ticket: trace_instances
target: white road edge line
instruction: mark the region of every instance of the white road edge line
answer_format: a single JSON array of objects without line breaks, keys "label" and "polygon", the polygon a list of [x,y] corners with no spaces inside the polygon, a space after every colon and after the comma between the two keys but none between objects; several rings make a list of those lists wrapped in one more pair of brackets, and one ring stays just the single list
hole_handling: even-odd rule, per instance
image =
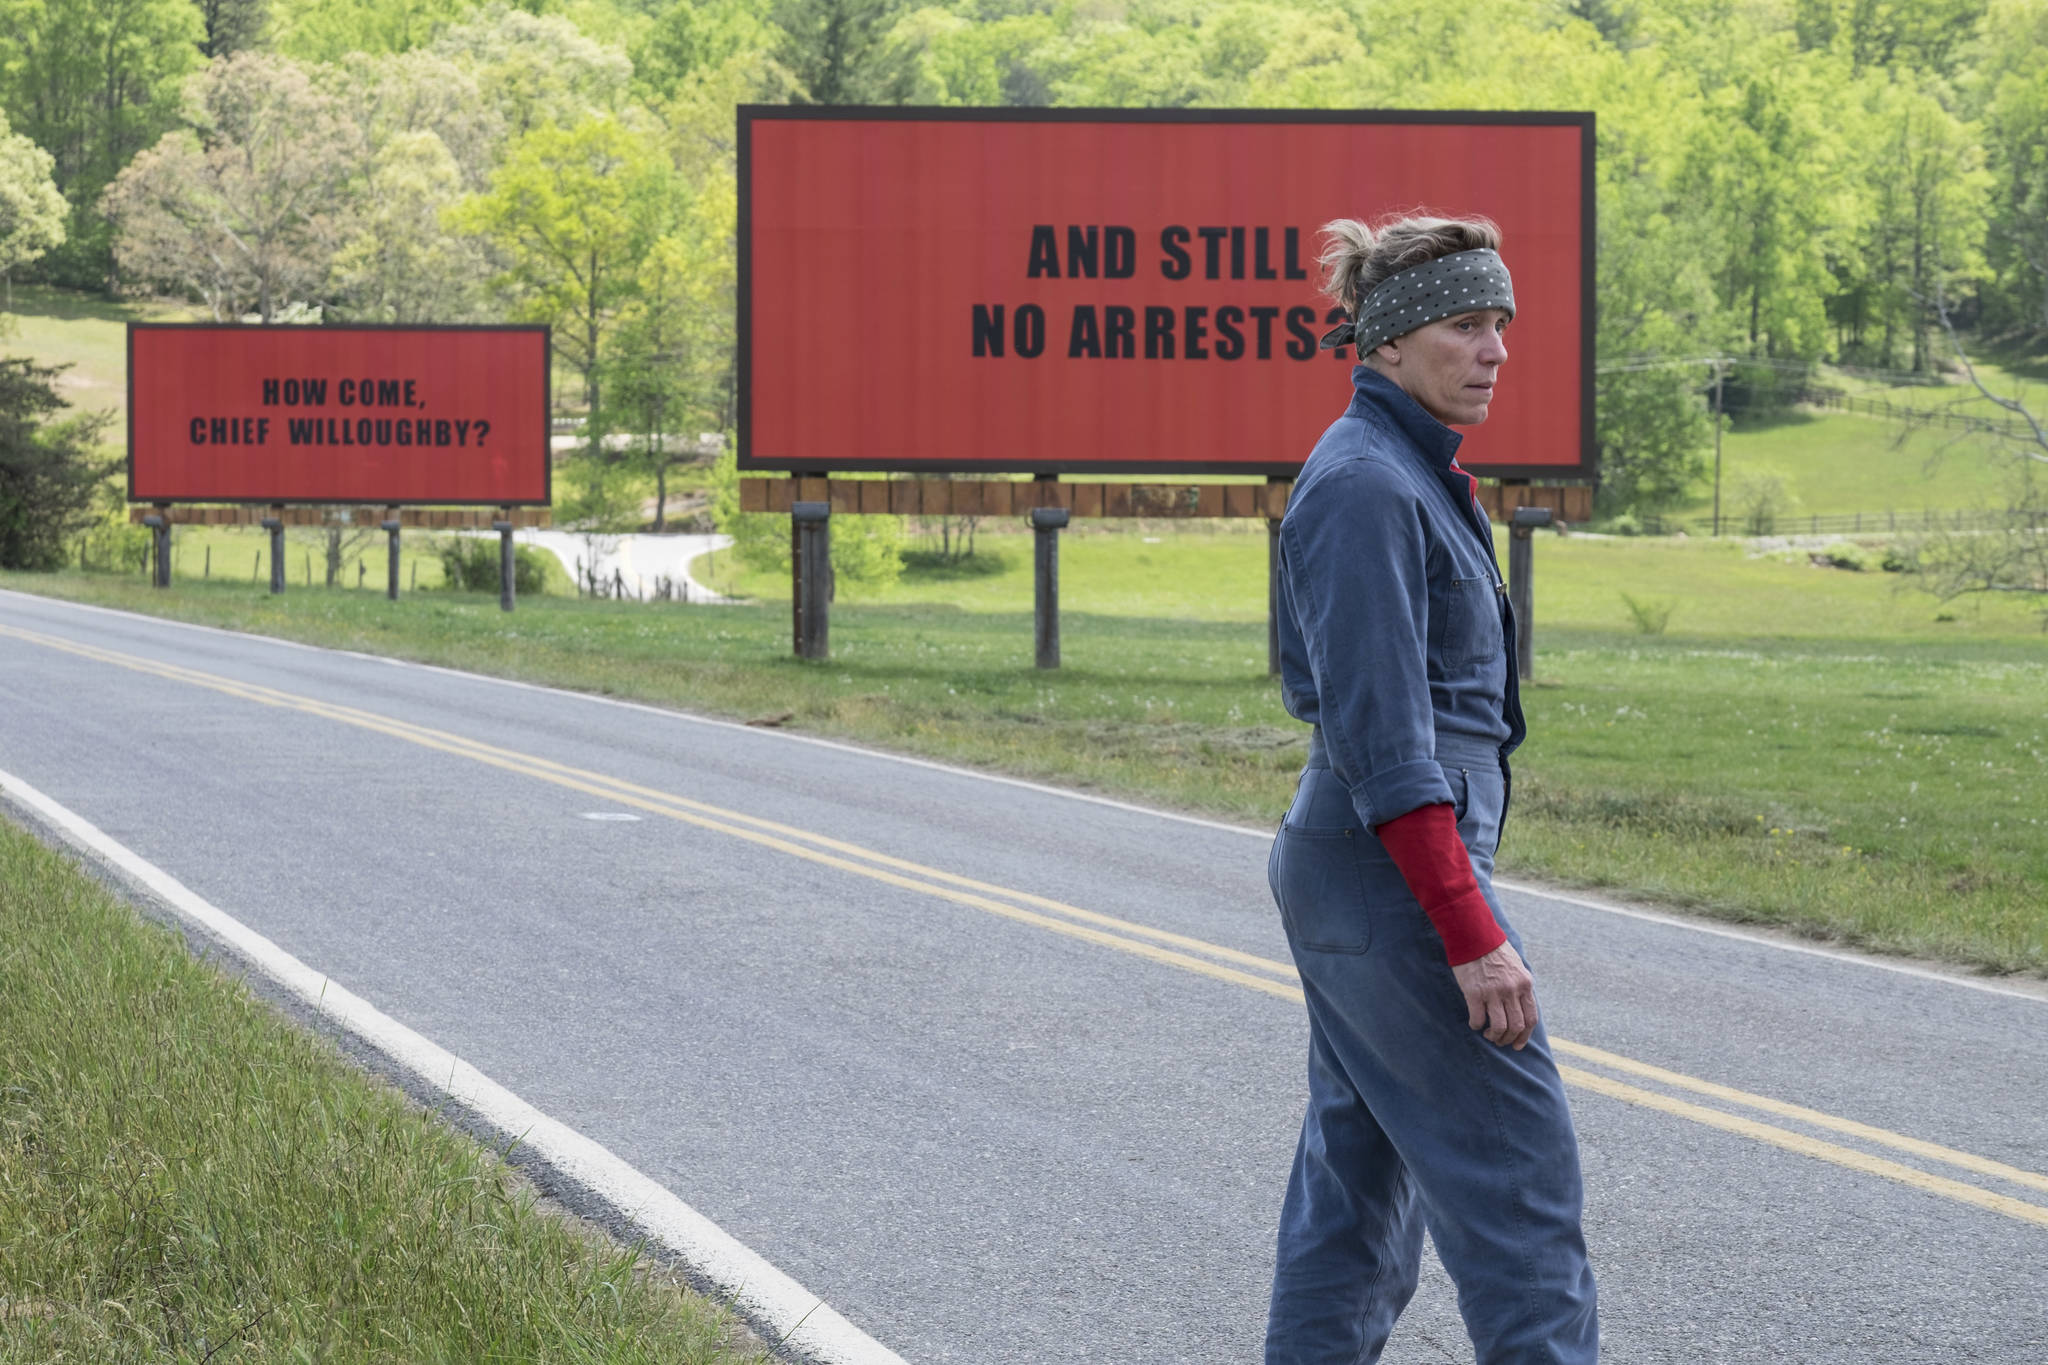
[{"label": "white road edge line", "polygon": [[[1222,832],[1271,840],[1275,832],[1140,805],[1094,794],[822,738],[695,714],[688,711],[357,651],[303,644],[299,642],[0,588],[0,595],[246,640],[256,640],[297,650],[337,654],[377,663],[611,706],[671,719],[829,749],[1013,787]],[[1780,938],[1704,923],[1674,915],[1622,906],[1498,877],[1493,885],[1517,894],[1787,952],[1864,967],[2037,1004],[2048,1004],[2048,996],[1847,951],[1787,942]]]},{"label": "white road edge line", "polygon": [[903,1359],[868,1336],[816,1296],[663,1187],[596,1142],[539,1111],[456,1056],[388,1016],[218,908],[69,809],[5,771],[0,771],[0,797],[26,808],[62,832],[77,847],[143,885],[194,926],[230,945],[263,975],[421,1081],[469,1109],[601,1199],[708,1280],[769,1337],[823,1365],[907,1365]]}]

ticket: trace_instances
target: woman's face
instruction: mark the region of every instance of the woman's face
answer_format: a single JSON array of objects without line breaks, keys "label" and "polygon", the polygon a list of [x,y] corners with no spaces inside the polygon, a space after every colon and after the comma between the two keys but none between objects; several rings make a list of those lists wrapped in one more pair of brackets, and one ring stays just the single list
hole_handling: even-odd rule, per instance
[{"label": "woman's face", "polygon": [[1375,367],[1416,399],[1429,413],[1448,426],[1471,426],[1485,422],[1499,369],[1508,356],[1503,339],[1510,315],[1502,309],[1483,309],[1431,322],[1374,349]]}]

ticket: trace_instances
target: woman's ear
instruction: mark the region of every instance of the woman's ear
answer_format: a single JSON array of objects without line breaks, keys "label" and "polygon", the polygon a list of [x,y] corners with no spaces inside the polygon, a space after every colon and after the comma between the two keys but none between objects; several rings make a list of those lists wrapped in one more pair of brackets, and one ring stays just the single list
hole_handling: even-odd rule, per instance
[{"label": "woman's ear", "polygon": [[1385,342],[1374,349],[1374,355],[1384,363],[1390,366],[1397,366],[1401,359],[1399,347],[1395,342]]}]

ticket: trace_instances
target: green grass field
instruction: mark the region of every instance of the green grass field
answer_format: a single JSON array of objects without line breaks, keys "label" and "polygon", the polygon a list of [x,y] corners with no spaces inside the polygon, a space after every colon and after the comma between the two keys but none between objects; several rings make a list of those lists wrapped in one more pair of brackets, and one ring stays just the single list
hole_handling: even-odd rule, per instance
[{"label": "green grass field", "polygon": [[32,356],[39,364],[69,366],[56,382],[60,393],[79,410],[110,412],[115,417],[104,433],[105,450],[126,450],[126,322],[133,321],[200,321],[205,314],[166,304],[126,302],[42,286],[15,285],[12,310],[0,311],[0,354]]},{"label": "green grass field", "polygon": [[[1775,636],[1938,641],[1985,634],[2038,639],[2042,620],[2029,606],[2010,599],[1941,605],[1900,575],[1817,567],[1806,550],[1755,552],[1741,542],[1544,534],[1534,541],[1538,626],[1626,632],[1636,629],[1624,596],[1672,606],[1667,629],[1675,636],[1748,635],[1763,625]],[[1062,605],[1067,612],[1263,623],[1267,612],[1267,539],[1264,523],[1248,522],[1244,531],[1215,531],[1165,525],[1100,523],[1063,534],[1060,565]],[[910,575],[879,591],[853,581],[839,583],[839,601],[848,605],[923,605],[967,611],[1031,613],[1032,585],[1031,533],[1013,529],[982,534],[978,542],[979,567]],[[692,575],[724,591],[765,603],[789,602],[788,573],[747,569],[727,551],[695,560]],[[1497,528],[1496,549],[1505,565],[1508,536]]]},{"label": "green grass field", "polygon": [[[1547,537],[1537,545],[1538,662],[1503,871],[1995,970],[2048,971],[2048,647],[2035,616],[2010,601],[1945,609],[1888,576],[1749,557],[1733,545]],[[1063,670],[1033,670],[1025,536],[989,537],[1011,566],[965,589],[944,585],[961,603],[914,600],[937,586],[913,580],[866,604],[849,590],[833,611],[833,659],[816,665],[790,659],[787,602],[720,608],[536,599],[508,619],[485,597],[424,593],[393,606],[370,594],[313,591],[274,599],[240,584],[185,584],[165,593],[124,577],[0,575],[2,585],[744,718],[787,716],[790,726],[1267,826],[1278,821],[1302,759],[1306,731],[1282,712],[1266,669],[1261,536],[1142,536],[1076,536],[1064,558]],[[1636,634],[1620,593],[1675,601],[1665,634]],[[1154,575],[1159,591],[1147,598],[1123,567]]]},{"label": "green grass field", "polygon": [[636,1255],[545,1209],[498,1156],[446,1127],[188,952],[180,937],[142,921],[72,864],[0,819],[0,1058],[0,1361],[39,1365],[125,1361],[538,1361],[713,1365],[767,1360],[723,1311]]},{"label": "green grass field", "polygon": [[[2011,455],[2001,455],[1983,436],[1926,427],[1914,428],[1868,416],[1801,411],[1765,423],[1739,425],[1724,435],[1723,468],[1724,523],[1734,517],[1740,481],[1749,473],[1774,472],[1782,475],[1797,499],[1777,521],[1778,533],[1803,533],[1802,517],[1868,513],[1872,532],[1886,529],[1885,514],[1897,513],[1902,530],[1917,525],[1925,510],[1951,511],[2001,505],[2017,465]],[[1691,522],[1711,515],[1711,484],[1673,514]]]}]

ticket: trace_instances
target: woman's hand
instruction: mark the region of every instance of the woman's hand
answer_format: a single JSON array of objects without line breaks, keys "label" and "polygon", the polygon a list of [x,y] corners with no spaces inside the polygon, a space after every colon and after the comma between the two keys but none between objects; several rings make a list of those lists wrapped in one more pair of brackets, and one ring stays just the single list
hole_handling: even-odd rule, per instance
[{"label": "woman's hand", "polygon": [[1533,992],[1533,979],[1511,942],[1504,942],[1485,956],[1451,968],[1468,1006],[1468,1025],[1475,1030],[1483,1029],[1487,1041],[1522,1050],[1539,1020]]}]

